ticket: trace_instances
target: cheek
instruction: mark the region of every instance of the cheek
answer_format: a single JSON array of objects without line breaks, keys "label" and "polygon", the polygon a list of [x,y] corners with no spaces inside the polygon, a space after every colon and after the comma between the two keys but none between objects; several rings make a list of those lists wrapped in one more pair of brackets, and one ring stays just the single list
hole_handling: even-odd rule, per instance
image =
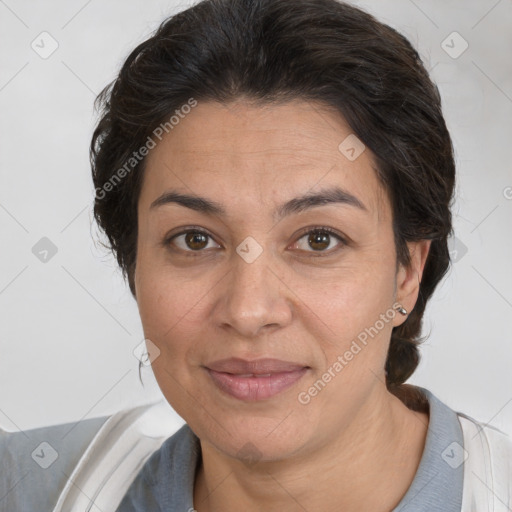
[{"label": "cheek", "polygon": [[206,323],[208,314],[209,292],[216,281],[209,283],[208,279],[197,277],[192,279],[179,272],[172,272],[164,267],[149,263],[139,267],[137,279],[137,302],[140,316],[144,331],[144,335],[156,344],[168,362],[183,360],[186,353],[193,350],[199,340],[204,338],[199,331],[204,328],[207,334]]},{"label": "cheek", "polygon": [[155,275],[153,280],[150,276],[146,276],[139,290],[137,302],[145,334],[150,338],[152,334],[155,338],[160,338],[166,333],[170,334],[184,324],[183,320],[191,311],[193,305],[191,301],[187,299],[187,287],[181,287],[179,283],[168,283],[163,279]]},{"label": "cheek", "polygon": [[394,277],[388,268],[379,267],[376,263],[365,262],[363,265],[355,264],[349,268],[341,268],[324,281],[312,280],[303,283],[300,296],[305,298],[305,302],[317,310],[320,318],[336,327],[337,332],[345,332],[353,334],[353,330],[365,326],[387,310],[393,302],[394,282]]},{"label": "cheek", "polygon": [[[323,353],[324,367],[320,368],[321,372],[331,369],[337,376],[336,383],[331,387],[332,391],[339,386],[352,385],[374,379],[383,366],[387,355],[388,343],[393,326],[393,319],[396,313],[392,309],[394,290],[393,273],[387,269],[367,266],[341,273],[337,280],[330,282],[320,289],[305,285],[300,295],[308,298],[306,305],[318,314],[311,316],[311,324],[306,327],[315,338]],[[343,367],[337,366],[337,370],[331,367],[337,360]],[[306,306],[302,311],[302,318],[306,318]]]},{"label": "cheek", "polygon": [[169,277],[162,269],[156,270],[155,266],[149,265],[145,268],[140,266],[137,289],[137,302],[145,338],[150,340],[159,348],[160,354],[152,363],[152,369],[156,379],[164,395],[179,414],[191,415],[186,404],[186,394],[183,389],[191,390],[195,388],[193,377],[190,373],[190,361],[198,359],[191,354],[197,354],[198,326],[205,324],[199,318],[202,303],[198,301],[202,294],[197,294],[197,288],[175,276]]}]

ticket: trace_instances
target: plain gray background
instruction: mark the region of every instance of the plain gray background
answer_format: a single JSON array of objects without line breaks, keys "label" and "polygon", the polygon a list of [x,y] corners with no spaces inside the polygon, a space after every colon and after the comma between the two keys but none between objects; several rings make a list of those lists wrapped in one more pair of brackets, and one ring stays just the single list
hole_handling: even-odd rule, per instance
[{"label": "plain gray background", "polygon": [[[93,111],[94,96],[113,79],[130,50],[149,35],[165,17],[190,4],[159,0],[58,1],[0,0],[0,127],[2,144],[0,154],[0,225],[2,240],[0,263],[0,426],[11,431],[99,416],[161,397],[149,367],[142,370],[144,388],[138,380],[138,361],[132,351],[143,338],[137,307],[108,252],[95,242],[99,236],[92,220],[93,189],[88,160],[88,147],[96,117]],[[512,8],[511,0],[371,0],[356,3],[408,37],[420,53],[442,95],[445,116],[455,147],[458,170],[457,201],[453,210],[456,238],[452,243],[455,265],[428,305],[424,328],[431,335],[422,347],[422,363],[410,381],[428,388],[449,406],[512,433],[512,336],[509,329],[512,309]],[[57,252],[40,261],[43,236],[50,240]]]}]

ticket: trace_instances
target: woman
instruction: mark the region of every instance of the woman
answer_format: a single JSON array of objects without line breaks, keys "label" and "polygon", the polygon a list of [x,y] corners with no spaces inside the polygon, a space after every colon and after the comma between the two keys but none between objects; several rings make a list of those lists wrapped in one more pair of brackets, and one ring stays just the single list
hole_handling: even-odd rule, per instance
[{"label": "woman", "polygon": [[[165,21],[155,34],[132,51],[115,82],[99,96],[102,114],[91,144],[96,220],[106,234],[138,305],[147,345],[147,357],[166,400],[81,425],[58,451],[58,426],[42,430],[38,436],[49,440],[31,453],[32,460],[41,462],[57,451],[64,466],[57,472],[33,476],[17,465],[6,485],[8,510],[81,510],[154,511],[297,510],[454,511],[509,510],[512,494],[511,441],[504,433],[450,409],[426,389],[404,384],[417,367],[422,319],[426,304],[450,265],[447,238],[452,232],[451,212],[455,175],[452,145],[442,114],[439,94],[415,51],[404,37],[359,9],[333,0],[205,0]],[[169,405],[187,422],[176,431]],[[11,443],[4,457],[19,457],[22,447]],[[19,497],[31,477],[32,497]]]}]

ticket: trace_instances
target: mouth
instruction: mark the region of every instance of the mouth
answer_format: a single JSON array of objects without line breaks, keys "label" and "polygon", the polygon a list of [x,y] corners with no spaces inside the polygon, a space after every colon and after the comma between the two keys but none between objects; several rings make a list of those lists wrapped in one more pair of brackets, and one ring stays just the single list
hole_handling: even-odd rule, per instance
[{"label": "mouth", "polygon": [[232,397],[246,401],[257,401],[270,398],[282,392],[297,383],[311,367],[299,364],[275,359],[262,359],[251,361],[235,358],[213,362],[204,368],[218,389]]}]

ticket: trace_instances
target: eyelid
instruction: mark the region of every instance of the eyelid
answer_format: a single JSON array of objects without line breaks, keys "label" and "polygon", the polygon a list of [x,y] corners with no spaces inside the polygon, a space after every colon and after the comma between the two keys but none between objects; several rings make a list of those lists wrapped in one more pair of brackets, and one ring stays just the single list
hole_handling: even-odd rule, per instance
[{"label": "eyelid", "polygon": [[[304,236],[313,232],[325,232],[339,240],[342,246],[348,245],[347,239],[333,228],[326,226],[317,225],[306,227],[300,230],[298,234],[295,237],[295,241],[291,244],[294,245]],[[219,245],[215,240],[215,237],[202,227],[196,226],[187,226],[180,231],[171,235],[165,237],[162,243],[164,247],[170,245],[171,241],[179,236],[187,234],[191,232],[202,234],[206,236]],[[316,256],[329,255],[339,250],[339,246],[327,251],[300,251],[302,252],[311,253]],[[207,251],[204,249],[196,251],[177,248],[177,250],[187,253],[187,254],[198,255]]]}]

